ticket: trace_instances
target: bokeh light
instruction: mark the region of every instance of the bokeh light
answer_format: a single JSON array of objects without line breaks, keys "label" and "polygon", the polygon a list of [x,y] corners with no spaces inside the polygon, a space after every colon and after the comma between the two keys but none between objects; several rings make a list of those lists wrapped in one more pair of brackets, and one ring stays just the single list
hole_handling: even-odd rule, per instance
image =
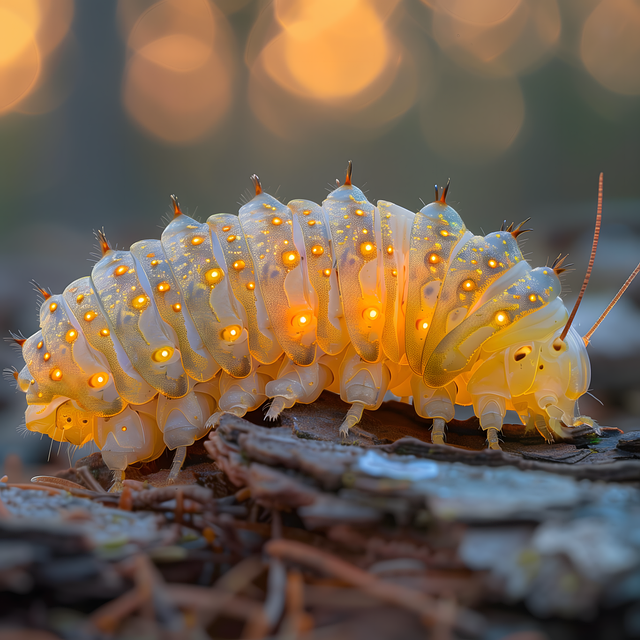
[{"label": "bokeh light", "polygon": [[[20,103],[36,89],[42,81],[43,69],[50,71],[50,64],[47,58],[60,44],[68,33],[73,16],[73,0],[0,0],[0,113],[15,109],[20,110]],[[59,101],[45,108],[41,106],[35,111],[43,112],[60,104]]]},{"label": "bokeh light", "polygon": [[443,50],[460,65],[480,73],[499,76],[516,75],[533,68],[550,57],[558,41],[561,31],[560,13],[556,0],[538,0],[531,2],[520,0],[485,0],[478,2],[467,0],[457,0],[453,2],[440,1],[434,8],[433,21],[433,36]]},{"label": "bokeh light", "polygon": [[606,88],[617,93],[631,95],[640,95],[640,4],[634,0],[602,0],[587,19],[584,25],[580,51],[583,63],[592,76]]},{"label": "bokeh light", "polygon": [[125,72],[123,87],[123,103],[130,116],[143,130],[168,143],[192,143],[215,129],[231,106],[233,64],[230,52],[230,36],[226,18],[214,5],[206,0],[166,0],[154,3],[144,2],[130,3],[124,0],[119,3],[120,20],[131,54]]}]

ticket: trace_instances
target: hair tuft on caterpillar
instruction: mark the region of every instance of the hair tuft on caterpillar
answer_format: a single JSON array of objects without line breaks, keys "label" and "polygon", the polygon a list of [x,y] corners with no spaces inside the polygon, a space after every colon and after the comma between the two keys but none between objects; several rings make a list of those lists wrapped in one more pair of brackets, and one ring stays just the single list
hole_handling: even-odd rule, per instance
[{"label": "hair tuft on caterpillar", "polygon": [[[567,267],[560,255],[551,267],[532,268],[523,257],[516,239],[529,230],[512,224],[485,236],[474,236],[446,200],[449,182],[433,201],[416,213],[382,200],[374,207],[351,181],[351,162],[345,178],[321,205],[301,199],[284,204],[263,191],[258,177],[252,175],[256,195],[235,214],[215,214],[202,224],[183,214],[176,196],[171,196],[174,215],[158,240],[139,240],[127,251],[112,249],[103,232],[97,234],[102,254],[89,276],[73,281],[62,294],[52,295],[38,286],[44,298],[40,311],[40,330],[29,338],[11,337],[21,348],[26,365],[20,372],[6,371],[27,397],[26,428],[78,446],[94,439],[119,488],[127,465],[156,458],[167,448],[177,450],[169,479],[176,479],[188,445],[205,435],[225,411],[241,416],[271,399],[266,418],[273,419],[296,403],[313,403],[324,389],[337,393],[351,406],[339,430],[344,435],[359,422],[364,409],[378,409],[388,391],[404,399],[412,398],[417,415],[433,419],[432,442],[444,444],[446,423],[454,418],[455,405],[472,405],[491,449],[497,449],[506,410],[514,410],[549,442],[580,424],[594,425],[589,417],[579,415],[576,402],[588,389],[590,373],[587,343],[571,326],[558,277]],[[592,267],[598,233],[602,198],[601,175],[597,227],[588,274]]]}]

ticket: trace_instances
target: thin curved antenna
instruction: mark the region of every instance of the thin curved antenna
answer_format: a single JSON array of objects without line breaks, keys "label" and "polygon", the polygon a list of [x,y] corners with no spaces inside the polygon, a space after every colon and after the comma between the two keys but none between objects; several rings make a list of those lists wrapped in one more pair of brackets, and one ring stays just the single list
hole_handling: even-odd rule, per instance
[{"label": "thin curved antenna", "polygon": [[587,347],[593,334],[621,297],[633,281],[640,271],[640,265],[639,263],[610,303],[592,327],[582,339]]},{"label": "thin curved antenna", "polygon": [[585,292],[589,281],[595,258],[599,238],[602,214],[603,186],[603,173],[600,173],[599,180],[598,197],[596,221],[591,254],[584,281],[580,292],[573,309],[565,326],[559,338],[562,341],[564,341],[574,319]]}]

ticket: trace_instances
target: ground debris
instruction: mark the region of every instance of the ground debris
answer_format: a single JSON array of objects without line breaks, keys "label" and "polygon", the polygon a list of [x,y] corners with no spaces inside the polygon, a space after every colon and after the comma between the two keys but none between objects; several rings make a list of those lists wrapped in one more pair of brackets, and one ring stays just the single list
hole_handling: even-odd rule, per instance
[{"label": "ground debris", "polygon": [[319,404],[286,410],[276,425],[266,428],[258,411],[243,419],[224,414],[216,431],[190,448],[176,484],[166,485],[171,451],[151,463],[128,469],[122,493],[107,493],[114,480],[98,453],[79,460],[74,468],[54,476],[39,476],[29,485],[12,485],[9,477],[0,482],[0,632],[39,633],[49,638],[285,638],[324,639],[505,638],[527,633],[537,640],[571,634],[586,638],[594,619],[611,621],[603,637],[625,637],[625,623],[640,597],[640,459],[640,433],[621,434],[617,429],[581,430],[572,441],[548,445],[518,424],[505,427],[503,451],[485,450],[483,436],[474,420],[452,423],[445,446],[430,443],[429,421],[416,418],[402,403],[387,403],[380,412],[366,413],[357,433],[343,440],[336,431],[345,409],[336,395],[322,394]]}]

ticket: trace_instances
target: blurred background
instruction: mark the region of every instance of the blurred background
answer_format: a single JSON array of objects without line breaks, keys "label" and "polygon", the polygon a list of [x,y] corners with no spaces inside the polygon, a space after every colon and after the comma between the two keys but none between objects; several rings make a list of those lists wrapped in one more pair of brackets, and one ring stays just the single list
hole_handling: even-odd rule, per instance
[{"label": "blurred background", "polygon": [[[169,211],[169,194],[176,192],[185,211],[201,220],[216,212],[236,212],[254,171],[261,177],[265,189],[285,201],[301,197],[321,202],[350,159],[354,162],[354,183],[364,188],[369,200],[386,199],[416,210],[433,197],[433,185],[453,179],[449,200],[474,232],[498,230],[503,219],[518,222],[530,216],[534,230],[524,248],[533,264],[542,265],[567,252],[576,270],[565,277],[564,298],[572,306],[586,268],[593,230],[599,171],[605,174],[604,223],[594,274],[576,326],[584,334],[640,259],[640,2],[633,0],[129,0],[102,2],[63,0],[0,0],[0,328],[32,334],[37,328],[36,301],[30,278],[55,292],[90,271],[94,229],[104,227],[112,243],[125,248],[138,239],[159,236],[162,215]],[[587,398],[580,408],[603,424],[637,429],[640,412],[640,286],[637,282],[592,340],[593,392],[605,406]],[[8,382],[0,387],[0,461],[16,452],[27,462],[46,457],[50,443],[17,434],[26,403]],[[23,367],[20,355],[3,345],[0,357],[3,366]]]}]

